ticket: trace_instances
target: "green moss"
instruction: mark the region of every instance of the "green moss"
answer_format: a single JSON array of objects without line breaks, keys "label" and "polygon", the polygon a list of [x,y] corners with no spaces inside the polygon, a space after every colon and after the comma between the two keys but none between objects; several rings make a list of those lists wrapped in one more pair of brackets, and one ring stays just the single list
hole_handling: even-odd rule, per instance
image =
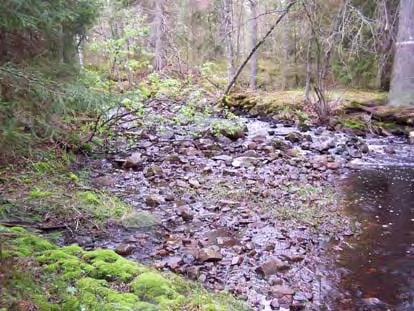
[{"label": "green moss", "polygon": [[139,274],[145,270],[132,262],[120,256],[114,252],[110,250],[95,250],[97,251],[88,252],[82,257],[88,262],[95,268],[92,275],[96,278],[104,279],[114,281],[112,280],[117,280],[125,282],[129,281]]},{"label": "green moss", "polygon": [[141,300],[146,301],[152,303],[156,303],[165,306],[178,305],[184,302],[184,296],[180,295],[176,290],[172,282],[168,280],[164,277],[158,273],[149,271],[144,273],[140,275],[133,281],[131,285],[134,292]]},{"label": "green moss", "polygon": [[117,198],[107,194],[103,193],[97,193],[89,191],[78,193],[78,197],[82,205],[83,206],[79,207],[87,213],[92,215],[94,220],[97,220],[102,222],[111,219],[119,219],[132,211],[132,207],[124,203]]},{"label": "green moss", "polygon": [[[25,272],[20,274],[21,268],[16,266],[16,271],[2,264],[1,268],[13,274],[5,285],[4,294],[0,294],[0,302],[5,301],[0,306],[10,307],[16,302],[23,300],[32,302],[41,311],[70,311],[74,310],[107,311],[117,310],[122,311],[197,310],[246,310],[244,305],[235,301],[230,295],[212,295],[194,283],[189,282],[180,277],[171,274],[167,276],[126,259],[109,250],[84,251],[81,247],[75,245],[59,248],[42,238],[32,234],[21,228],[7,228],[0,226],[0,233],[6,237],[4,252],[13,252],[13,263],[25,266]],[[21,247],[23,251],[16,252]]]},{"label": "green moss", "polygon": [[79,193],[79,196],[82,202],[86,204],[96,205],[100,205],[101,204],[101,200],[99,199],[98,195],[93,192],[89,191],[85,191],[87,192],[83,192]]},{"label": "green moss", "polygon": [[80,179],[77,175],[72,172],[71,171],[68,175],[69,178],[72,182],[77,183],[81,180]]},{"label": "green moss", "polygon": [[38,262],[45,265],[45,270],[49,272],[61,274],[64,280],[73,280],[86,275],[93,273],[94,267],[84,262],[78,257],[81,253],[77,247],[71,247],[64,248],[45,252],[40,256],[37,257]]},{"label": "green moss", "polygon": [[348,118],[344,120],[341,120],[341,124],[346,128],[353,130],[364,131],[366,128],[366,124],[361,120],[357,118]]},{"label": "green moss", "polygon": [[24,257],[31,256],[35,254],[43,251],[52,250],[56,248],[53,244],[46,240],[33,235],[27,234],[23,234],[11,242],[12,246],[12,252],[16,255],[20,257]]}]

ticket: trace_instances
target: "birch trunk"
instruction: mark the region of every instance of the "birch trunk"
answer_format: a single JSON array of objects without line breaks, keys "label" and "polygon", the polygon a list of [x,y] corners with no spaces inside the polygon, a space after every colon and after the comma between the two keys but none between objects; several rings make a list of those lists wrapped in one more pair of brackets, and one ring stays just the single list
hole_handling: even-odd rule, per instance
[{"label": "birch trunk", "polygon": [[414,106],[414,27],[414,0],[400,0],[400,6],[398,36],[396,46],[396,52],[393,67],[393,75],[391,83],[391,88],[389,98],[389,104],[392,106]]}]

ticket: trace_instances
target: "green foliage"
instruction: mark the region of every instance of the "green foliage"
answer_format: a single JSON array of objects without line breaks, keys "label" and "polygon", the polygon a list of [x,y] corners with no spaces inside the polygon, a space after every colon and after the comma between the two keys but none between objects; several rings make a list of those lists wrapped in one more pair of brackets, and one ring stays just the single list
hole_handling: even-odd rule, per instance
[{"label": "green foliage", "polygon": [[79,28],[91,25],[97,15],[98,1],[91,1],[81,0],[71,1],[59,0],[48,2],[37,0],[5,0],[0,3],[0,27],[10,31],[29,30],[54,31],[58,31],[58,26],[62,24],[68,27],[74,31],[79,30]]},{"label": "green foliage", "polygon": [[0,158],[12,158],[30,152],[31,148],[41,143],[54,141],[64,147],[76,150],[82,147],[82,136],[86,134],[80,129],[86,124],[77,117],[95,115],[112,103],[111,97],[105,93],[95,91],[79,82],[59,84],[52,81],[43,74],[27,68],[22,69],[10,64],[0,66],[0,88],[1,92],[0,103]]},{"label": "green foliage", "polygon": [[180,80],[169,77],[162,77],[157,73],[153,73],[149,75],[147,80],[140,84],[140,88],[141,92],[145,97],[150,98],[154,97],[155,98],[161,98],[166,97],[170,99],[177,99],[181,94],[183,90],[184,85]]},{"label": "green foliage", "polygon": [[371,55],[362,54],[360,55],[351,55],[344,59],[335,59],[332,66],[334,75],[342,84],[355,88],[374,88],[376,81],[375,81],[377,73],[377,62],[375,56]]}]

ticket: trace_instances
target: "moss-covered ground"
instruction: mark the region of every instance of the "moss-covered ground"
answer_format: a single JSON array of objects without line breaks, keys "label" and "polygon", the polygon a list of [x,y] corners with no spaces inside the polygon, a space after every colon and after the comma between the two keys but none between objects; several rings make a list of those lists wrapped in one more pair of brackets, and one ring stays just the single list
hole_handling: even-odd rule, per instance
[{"label": "moss-covered ground", "polygon": [[42,311],[61,310],[109,310],[135,310],[139,311],[166,310],[246,310],[245,306],[230,296],[222,294],[216,295],[211,294],[197,285],[172,274],[164,274],[123,258],[110,250],[102,250],[86,251],[76,245],[59,247],[40,236],[19,227],[8,228],[0,226],[1,257],[0,276],[0,310],[38,310]]}]

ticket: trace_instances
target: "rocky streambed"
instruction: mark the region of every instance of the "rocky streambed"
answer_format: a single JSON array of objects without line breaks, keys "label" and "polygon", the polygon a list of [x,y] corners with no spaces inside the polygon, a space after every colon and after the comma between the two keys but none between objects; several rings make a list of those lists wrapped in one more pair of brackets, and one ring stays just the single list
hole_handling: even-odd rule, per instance
[{"label": "rocky streambed", "polygon": [[372,137],[372,140],[335,132],[323,128],[299,129],[274,122],[245,119],[247,133],[231,139],[225,136],[216,137],[208,133],[194,138],[191,126],[170,126],[162,135],[152,128],[132,135],[135,145],[129,152],[90,162],[91,173],[95,187],[107,189],[135,207],[136,213],[127,218],[123,227],[114,224],[101,236],[68,236],[65,243],[76,242],[87,248],[107,247],[115,249],[120,254],[163,270],[170,270],[202,283],[213,291],[226,290],[247,301],[253,310],[335,310],[335,299],[342,290],[340,286],[341,268],[334,262],[344,249],[343,244],[360,231],[352,214],[346,215],[339,190],[341,178],[355,168],[374,163],[379,159],[386,160],[399,154],[399,148],[412,149],[397,139]]}]

